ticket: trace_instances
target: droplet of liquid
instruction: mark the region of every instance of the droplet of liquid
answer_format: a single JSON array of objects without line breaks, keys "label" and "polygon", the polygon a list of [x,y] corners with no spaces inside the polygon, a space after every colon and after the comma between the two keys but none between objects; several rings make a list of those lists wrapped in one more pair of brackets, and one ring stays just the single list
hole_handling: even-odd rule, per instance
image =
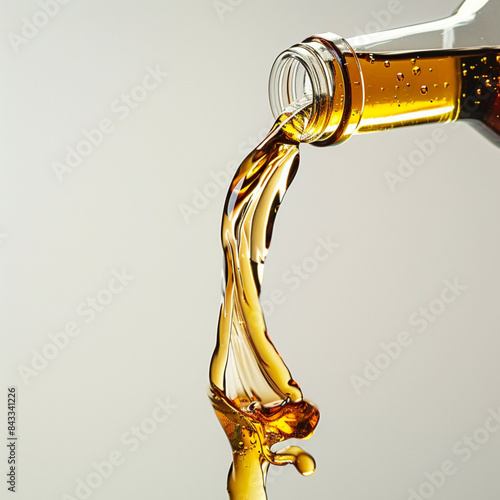
[{"label": "droplet of liquid", "polygon": [[404,79],[404,74],[402,73],[398,73],[397,76],[398,81],[403,81]]},{"label": "droplet of liquid", "polygon": [[414,66],[413,71],[412,69],[413,75],[417,76],[421,74],[421,70],[419,66]]},{"label": "droplet of liquid", "polygon": [[447,88],[449,87],[449,82],[444,82],[444,87]]},{"label": "droplet of liquid", "polygon": [[387,59],[384,63],[384,65],[387,69],[388,68],[390,67],[390,63]]},{"label": "droplet of liquid", "polygon": [[303,475],[307,477],[312,475],[315,471],[316,464],[313,458],[308,454],[304,452],[298,455],[295,465],[298,471]]},{"label": "droplet of liquid", "polygon": [[369,57],[371,64],[374,64],[375,60],[375,58],[373,54],[369,54]]},{"label": "droplet of liquid", "polygon": [[481,95],[482,92],[480,88],[478,89],[477,89],[476,93],[479,95]]},{"label": "droplet of liquid", "polygon": [[467,69],[463,70],[463,76],[466,76],[467,74],[467,70],[465,70]]},{"label": "droplet of liquid", "polygon": [[416,63],[416,59],[414,58],[412,58],[411,61],[412,64],[415,64]]},{"label": "droplet of liquid", "polygon": [[383,87],[381,87],[381,91],[384,91],[386,89]]},{"label": "droplet of liquid", "polygon": [[424,85],[423,87],[422,85],[420,92],[421,90],[421,94],[426,95],[428,92],[428,87]]},{"label": "droplet of liquid", "polygon": [[406,84],[407,87],[410,87],[410,83],[408,81]]}]

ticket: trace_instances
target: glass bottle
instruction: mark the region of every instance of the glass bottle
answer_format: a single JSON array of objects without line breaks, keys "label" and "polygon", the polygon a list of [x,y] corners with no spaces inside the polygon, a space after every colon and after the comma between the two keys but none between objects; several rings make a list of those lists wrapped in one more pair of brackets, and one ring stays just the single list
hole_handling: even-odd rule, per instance
[{"label": "glass bottle", "polygon": [[289,107],[305,106],[309,109],[308,119],[304,125],[301,142],[308,142],[321,146],[341,143],[354,134],[390,129],[396,127],[437,122],[450,122],[458,119],[467,120],[492,142],[500,147],[500,34],[497,26],[500,21],[500,0],[465,0],[449,18],[346,39],[331,33],[312,36],[280,54],[272,67],[269,84],[270,101],[273,114],[277,117]]}]

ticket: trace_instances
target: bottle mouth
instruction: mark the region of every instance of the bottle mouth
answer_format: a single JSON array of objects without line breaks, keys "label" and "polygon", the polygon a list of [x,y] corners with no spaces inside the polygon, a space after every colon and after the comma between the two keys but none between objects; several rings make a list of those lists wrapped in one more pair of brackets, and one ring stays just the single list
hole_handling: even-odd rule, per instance
[{"label": "bottle mouth", "polygon": [[278,56],[273,65],[271,72],[269,86],[269,94],[272,110],[276,117],[289,106],[293,102],[303,98],[312,101],[313,95],[313,90],[310,72],[310,67],[308,73],[308,67],[303,48],[298,46],[287,50]]},{"label": "bottle mouth", "polygon": [[308,108],[308,120],[302,121],[304,129],[297,132],[301,135],[301,142],[312,142],[321,136],[329,106],[329,101],[334,94],[335,86],[334,76],[321,58],[318,50],[322,46],[318,43],[314,43],[320,47],[316,47],[303,43],[294,46],[286,50],[279,55],[272,66],[269,82],[269,97],[272,112],[276,120],[284,113],[296,112],[297,108]]},{"label": "bottle mouth", "polygon": [[355,53],[345,40],[333,34],[325,34],[312,37],[286,50],[279,55],[272,66],[269,82],[269,98],[273,116],[277,119],[283,114],[292,114],[300,107],[306,111],[307,119],[298,122],[303,129],[297,131],[301,142],[315,143],[317,145],[325,145],[343,141],[351,135],[355,128],[351,114],[352,89],[350,83],[354,79],[359,84],[362,80]]}]

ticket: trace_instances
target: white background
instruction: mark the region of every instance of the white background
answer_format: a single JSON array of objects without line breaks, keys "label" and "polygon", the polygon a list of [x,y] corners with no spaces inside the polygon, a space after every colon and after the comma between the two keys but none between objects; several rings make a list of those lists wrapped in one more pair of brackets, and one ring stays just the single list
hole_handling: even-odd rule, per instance
[{"label": "white background", "polygon": [[[220,297],[221,252],[218,229],[227,184],[214,190],[211,175],[233,169],[272,121],[267,98],[267,79],[273,60],[282,50],[312,34],[331,31],[347,37],[380,27],[405,25],[445,16],[454,11],[456,1],[401,0],[401,11],[387,19],[379,12],[388,8],[387,0],[244,1],[219,14],[212,1],[71,0],[31,38],[15,47],[8,33],[22,34],[23,24],[42,9],[36,1],[1,0],[0,34],[1,232],[1,437],[6,434],[7,386],[18,386],[18,492],[13,496],[2,479],[1,497],[33,500],[76,499],[77,479],[85,480],[112,452],[120,452],[123,461],[88,497],[94,499],[223,499],[231,451],[206,397],[209,361],[214,346]],[[301,167],[281,209],[266,270],[263,300],[278,288],[286,298],[268,317],[270,335],[308,398],[318,404],[322,415],[316,435],[303,445],[317,460],[317,474],[304,479],[291,467],[272,470],[268,488],[270,500],[308,498],[403,500],[446,460],[454,461],[458,471],[430,497],[443,500],[497,500],[500,496],[500,435],[493,433],[467,463],[452,450],[456,443],[485,424],[490,409],[499,409],[500,183],[499,150],[470,128],[436,125],[353,138],[341,146],[323,149],[303,146]],[[415,340],[379,377],[357,394],[351,380],[402,330]],[[410,315],[439,297],[446,278],[468,287],[422,334],[408,321]],[[63,174],[61,183],[52,168],[106,117],[115,127],[73,171]],[[447,138],[392,192],[384,176],[420,148],[414,141],[428,139],[440,127]],[[50,343],[49,333],[58,333],[73,320],[82,330],[39,371],[23,380],[19,371]],[[321,236],[341,246],[293,291],[282,275],[311,257]],[[169,73],[126,117],[116,111],[115,101],[141,83],[149,66]],[[80,304],[105,289],[115,270],[134,277],[92,320],[77,312]],[[178,406],[134,451],[122,441],[133,426],[151,425],[158,398]],[[214,197],[186,221],[180,208],[192,205],[197,189]],[[0,471],[7,472],[6,447],[2,444]]]}]

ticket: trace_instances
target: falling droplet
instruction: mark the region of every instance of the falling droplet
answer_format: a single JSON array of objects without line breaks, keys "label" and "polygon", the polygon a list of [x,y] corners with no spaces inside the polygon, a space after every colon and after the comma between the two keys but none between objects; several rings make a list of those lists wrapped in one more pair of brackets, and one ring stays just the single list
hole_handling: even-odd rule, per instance
[{"label": "falling droplet", "polygon": [[414,66],[413,70],[412,71],[415,76],[417,76],[421,74],[421,70],[419,66]]},{"label": "falling droplet", "polygon": [[375,58],[373,54],[369,54],[369,57],[371,64],[374,64],[375,60]]},{"label": "falling droplet", "polygon": [[424,86],[421,87],[421,92],[424,96],[425,95],[428,93],[428,87],[424,85]]},{"label": "falling droplet", "polygon": [[387,69],[388,68],[390,67],[390,63],[387,59],[384,63],[384,65]]},{"label": "falling droplet", "polygon": [[383,87],[381,87],[381,91],[384,91],[386,89]]},{"label": "falling droplet", "polygon": [[408,81],[406,84],[407,87],[410,87],[410,83]]},{"label": "falling droplet", "polygon": [[466,76],[467,74],[467,70],[465,70],[467,69],[463,70],[463,76]]},{"label": "falling droplet", "polygon": [[402,73],[398,73],[397,76],[398,81],[403,81],[404,79],[404,74]]},{"label": "falling droplet", "polygon": [[433,70],[433,68],[429,68],[429,71],[432,72]]},{"label": "falling droplet", "polygon": [[444,82],[444,87],[447,88],[449,87],[449,82]]},{"label": "falling droplet", "polygon": [[416,63],[416,59],[414,58],[412,58],[411,61],[412,64],[415,64]]},{"label": "falling droplet", "polygon": [[476,93],[479,95],[481,95],[482,92],[480,88],[476,90]]}]

